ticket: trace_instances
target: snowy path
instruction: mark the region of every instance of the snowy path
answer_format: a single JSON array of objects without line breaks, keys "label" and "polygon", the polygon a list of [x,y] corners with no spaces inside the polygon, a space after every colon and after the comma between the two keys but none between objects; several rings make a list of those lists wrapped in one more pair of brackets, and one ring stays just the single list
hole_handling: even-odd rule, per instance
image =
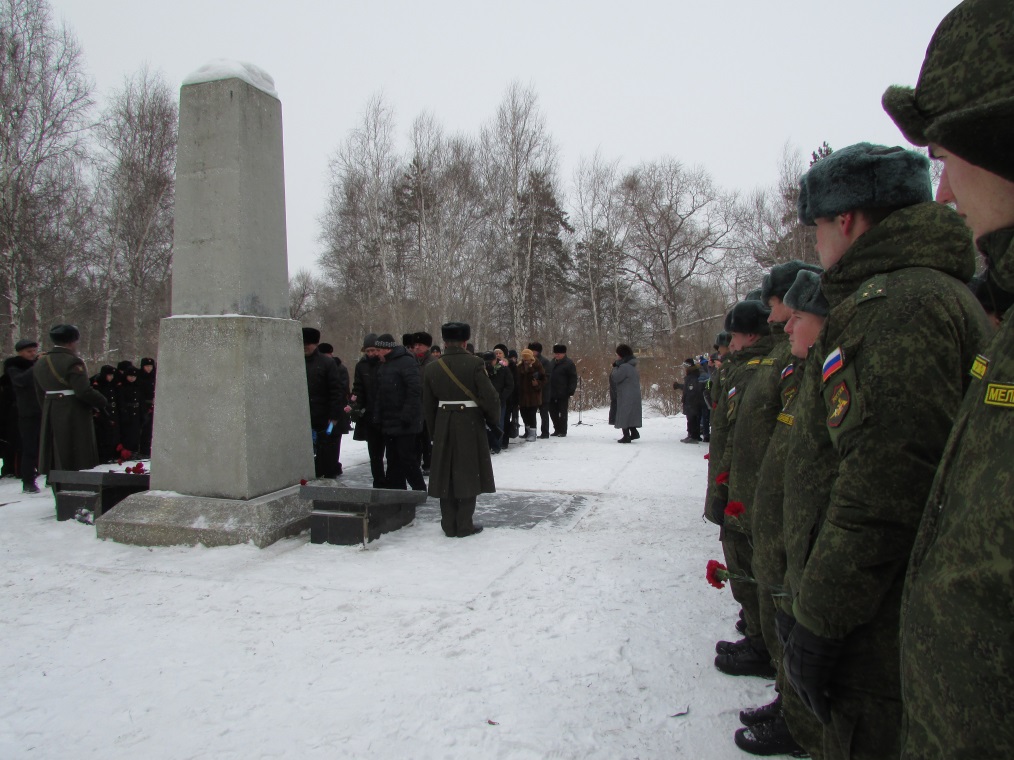
[{"label": "snowy path", "polygon": [[[715,640],[735,637],[733,599],[704,582],[705,561],[720,554],[716,528],[700,518],[706,478],[705,446],[682,445],[684,419],[647,417],[640,441],[621,447],[601,411],[584,414],[585,426],[572,426],[567,438],[515,445],[493,460],[500,490],[578,491],[588,495],[572,520],[522,529],[495,528],[465,540],[445,539],[437,522],[421,520],[362,548],[311,545],[305,535],[259,550],[253,547],[147,549],[96,541],[93,528],[75,522],[55,523],[49,494],[22,498],[16,481],[0,482],[0,566],[1,681],[0,758],[440,758],[745,758],[732,742],[739,708],[770,701],[770,682],[724,676],[713,668]],[[366,461],[365,446],[346,437],[342,457],[347,467]]]}]

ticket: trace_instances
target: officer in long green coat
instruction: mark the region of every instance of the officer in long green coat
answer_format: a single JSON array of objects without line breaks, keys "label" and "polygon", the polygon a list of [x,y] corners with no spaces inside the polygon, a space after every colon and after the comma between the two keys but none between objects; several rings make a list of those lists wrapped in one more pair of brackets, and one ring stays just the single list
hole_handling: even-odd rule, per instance
[{"label": "officer in long green coat", "polygon": [[50,337],[55,347],[40,356],[33,370],[37,394],[42,410],[39,472],[46,475],[52,470],[84,470],[97,466],[99,462],[94,426],[94,410],[106,410],[108,402],[102,394],[92,387],[84,361],[76,355],[81,332],[73,325],[59,324],[50,329]]},{"label": "officer in long green coat", "polygon": [[428,493],[440,499],[442,528],[448,537],[465,537],[480,532],[483,527],[473,522],[477,496],[481,493],[494,493],[495,487],[486,424],[496,428],[500,418],[500,398],[487,376],[483,360],[467,352],[464,347],[470,337],[470,326],[464,323],[450,322],[440,328],[446,348],[441,359],[430,363],[424,369],[423,406],[427,429],[432,437],[433,451]]},{"label": "officer in long green coat", "polygon": [[862,143],[836,151],[815,163],[800,181],[800,221],[817,227],[817,250],[825,270],[820,284],[831,310],[812,352],[813,370],[804,376],[787,463],[784,510],[787,562],[786,578],[795,622],[786,640],[783,665],[796,692],[824,724],[824,758],[894,758],[900,754],[901,708],[898,637],[902,586],[916,531],[935,471],[969,379],[967,369],[986,340],[986,316],[965,283],[974,275],[975,256],[967,230],[953,210],[932,202],[928,160],[916,152]]},{"label": "officer in long green coat", "polygon": [[[1014,757],[1014,529],[1014,313],[1008,309],[997,332],[972,364],[960,367],[970,382],[933,484],[911,558],[902,607],[901,658],[904,716],[902,756],[905,760],[1003,758]],[[883,97],[884,108],[911,142],[929,146],[944,166],[936,199],[955,204],[987,262],[986,289],[996,294],[1014,293],[1014,31],[1014,11],[1009,0],[965,0],[941,22],[928,49],[916,89],[891,86]]]}]

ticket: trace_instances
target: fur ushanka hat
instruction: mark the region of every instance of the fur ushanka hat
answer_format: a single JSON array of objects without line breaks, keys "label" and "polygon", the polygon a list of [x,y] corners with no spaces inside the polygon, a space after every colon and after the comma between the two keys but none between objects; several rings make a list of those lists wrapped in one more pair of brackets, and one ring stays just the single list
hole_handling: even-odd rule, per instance
[{"label": "fur ushanka hat", "polygon": [[799,260],[791,260],[774,266],[764,277],[761,292],[761,300],[765,305],[769,305],[770,297],[776,297],[784,301],[785,295],[795,281],[799,271],[804,270],[819,273],[823,270],[818,266],[806,263]]},{"label": "fur ushanka hat", "polygon": [[805,312],[827,318],[829,311],[829,305],[820,288],[820,275],[810,270],[800,270],[794,282],[784,296],[784,303],[792,310]]},{"label": "fur ushanka hat", "polygon": [[929,159],[924,155],[899,147],[890,147],[865,143],[858,143],[834,152],[816,162],[800,179],[800,192],[797,204],[799,219],[804,225],[815,226],[817,218],[832,218],[844,212],[863,209],[900,208],[931,201],[933,197],[929,169]]},{"label": "fur ushanka hat", "polygon": [[745,300],[735,304],[726,316],[724,327],[727,332],[734,333],[766,335],[770,333],[770,328],[767,322],[770,311],[760,300]]}]

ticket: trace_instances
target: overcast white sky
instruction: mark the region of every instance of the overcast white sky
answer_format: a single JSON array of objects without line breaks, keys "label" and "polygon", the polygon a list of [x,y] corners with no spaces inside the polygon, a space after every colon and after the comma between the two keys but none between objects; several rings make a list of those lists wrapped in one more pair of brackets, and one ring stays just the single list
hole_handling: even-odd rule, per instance
[{"label": "overcast white sky", "polygon": [[515,80],[535,88],[551,134],[560,149],[563,178],[568,183],[580,159],[597,151],[628,166],[667,155],[708,169],[721,187],[746,191],[774,183],[783,147],[788,141],[806,156],[825,139],[836,149],[861,140],[902,145],[903,138],[881,109],[880,96],[889,83],[914,85],[931,33],[957,0],[767,0],[613,0],[520,0],[495,4],[472,0],[274,0],[50,0],[56,19],[65,21],[79,37],[100,100],[146,62],[174,86],[211,58],[229,58],[255,63],[272,75],[282,103],[285,147],[289,269],[313,268],[320,252],[318,219],[325,197],[328,158],[359,120],[368,99],[381,91],[395,111],[402,138],[417,115],[428,110],[447,131],[474,134],[493,116],[508,84]]}]

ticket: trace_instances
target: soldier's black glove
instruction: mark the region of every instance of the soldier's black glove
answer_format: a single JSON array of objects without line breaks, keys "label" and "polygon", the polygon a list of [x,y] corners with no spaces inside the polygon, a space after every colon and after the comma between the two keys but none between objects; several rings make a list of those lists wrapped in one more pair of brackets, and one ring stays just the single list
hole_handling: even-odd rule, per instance
[{"label": "soldier's black glove", "polygon": [[784,650],[790,634],[797,621],[790,615],[780,609],[776,609],[775,621],[777,637]]},{"label": "soldier's black glove", "polygon": [[797,622],[792,629],[784,648],[783,666],[789,680],[803,702],[823,724],[829,724],[831,720],[829,684],[843,647],[843,641],[819,637]]},{"label": "soldier's black glove", "polygon": [[726,499],[721,497],[714,497],[708,507],[706,515],[710,521],[718,525],[723,525],[725,517],[725,509],[728,503]]}]

